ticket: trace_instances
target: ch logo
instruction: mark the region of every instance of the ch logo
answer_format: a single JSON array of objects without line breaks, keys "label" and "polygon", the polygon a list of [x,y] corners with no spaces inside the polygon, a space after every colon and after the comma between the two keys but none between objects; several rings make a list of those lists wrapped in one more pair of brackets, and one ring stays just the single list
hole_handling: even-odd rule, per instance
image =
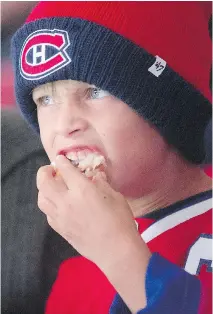
[{"label": "ch logo", "polygon": [[23,45],[20,56],[20,72],[23,77],[28,80],[37,80],[42,78],[62,68],[71,62],[71,60],[66,51],[66,50],[70,45],[69,37],[67,32],[62,30],[55,29],[53,30],[40,30],[33,33],[28,36]]}]

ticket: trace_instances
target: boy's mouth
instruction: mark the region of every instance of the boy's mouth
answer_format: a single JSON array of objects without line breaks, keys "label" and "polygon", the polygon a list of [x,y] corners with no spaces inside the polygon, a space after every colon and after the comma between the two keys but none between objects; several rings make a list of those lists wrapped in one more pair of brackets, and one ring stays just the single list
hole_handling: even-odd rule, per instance
[{"label": "boy's mouth", "polygon": [[[106,161],[105,157],[101,154],[101,152],[93,148],[83,147],[75,147],[77,148],[73,148],[70,150],[64,150],[59,152],[58,154],[61,154],[65,156],[72,164],[74,166],[80,170],[84,175],[90,179],[93,179],[96,175],[98,172],[104,180],[107,181],[106,170]],[[56,175],[59,174],[55,166],[55,162],[50,163],[54,168],[56,172]]]},{"label": "boy's mouth", "polygon": [[105,157],[97,152],[93,152],[86,150],[81,150],[83,151],[73,152],[69,152],[65,154],[65,157],[70,160],[73,165],[77,168],[79,168],[81,172],[85,174],[88,178],[93,177],[99,172],[101,172],[105,173],[106,165]]}]

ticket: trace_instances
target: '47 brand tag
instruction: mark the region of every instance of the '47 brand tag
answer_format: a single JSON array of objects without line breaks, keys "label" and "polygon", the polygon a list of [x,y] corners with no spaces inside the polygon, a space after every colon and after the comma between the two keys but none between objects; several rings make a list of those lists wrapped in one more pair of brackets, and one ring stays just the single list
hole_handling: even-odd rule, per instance
[{"label": "'47 brand tag", "polygon": [[165,60],[164,60],[158,56],[156,56],[156,60],[154,64],[148,69],[148,71],[157,77],[159,77],[162,73],[166,67],[166,63],[167,64]]}]

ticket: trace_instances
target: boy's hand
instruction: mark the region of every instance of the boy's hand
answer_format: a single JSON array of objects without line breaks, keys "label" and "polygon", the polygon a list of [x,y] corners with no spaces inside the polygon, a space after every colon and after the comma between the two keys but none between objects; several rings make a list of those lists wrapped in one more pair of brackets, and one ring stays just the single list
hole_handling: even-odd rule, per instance
[{"label": "boy's hand", "polygon": [[47,216],[48,222],[52,228],[68,241],[80,254],[92,261],[101,269],[132,312],[135,313],[146,306],[145,274],[151,253],[138,232],[136,226],[132,212],[125,198],[119,193],[113,190],[107,182],[99,174],[91,182],[63,156],[59,156],[56,161],[56,167],[60,174],[56,175],[52,166],[46,166],[39,169],[37,177],[37,186],[39,190],[38,199],[38,206]]},{"label": "boy's hand", "polygon": [[137,231],[133,215],[127,202],[121,194],[113,190],[108,183],[103,180],[99,174],[91,182],[63,156],[59,156],[56,161],[56,167],[61,175],[54,176],[54,171],[52,166],[45,166],[40,168],[37,175],[37,186],[39,191],[38,198],[38,207],[47,215],[47,219],[50,226],[70,243],[78,252],[98,265],[102,269],[120,261],[129,253],[129,250],[133,243],[137,243],[140,236]]}]

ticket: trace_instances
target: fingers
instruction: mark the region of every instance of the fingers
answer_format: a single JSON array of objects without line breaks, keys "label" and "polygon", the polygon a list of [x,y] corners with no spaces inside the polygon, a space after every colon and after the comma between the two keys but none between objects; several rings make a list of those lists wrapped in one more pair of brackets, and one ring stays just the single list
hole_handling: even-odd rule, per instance
[{"label": "fingers", "polygon": [[41,211],[46,215],[50,217],[52,219],[56,219],[58,215],[57,211],[57,207],[53,204],[51,200],[47,199],[39,190],[38,197],[38,206]]},{"label": "fingers", "polygon": [[82,189],[84,189],[86,184],[86,187],[89,187],[91,184],[87,178],[78,170],[80,169],[75,168],[65,156],[61,155],[58,155],[56,159],[56,168],[57,168],[65,183],[70,191],[76,190],[80,187]]},{"label": "fingers", "polygon": [[49,226],[57,232],[58,232],[58,225],[57,223],[59,214],[58,216],[58,214],[57,207],[49,200],[43,196],[41,192],[39,192],[38,197],[38,206],[41,211],[46,215]]},{"label": "fingers", "polygon": [[42,193],[46,198],[51,199],[54,203],[58,203],[63,198],[63,194],[67,191],[67,187],[62,177],[60,176],[55,176],[55,172],[53,168],[53,167],[48,165],[48,166],[41,167],[38,171],[37,176],[37,186],[38,190],[42,192]]},{"label": "fingers", "polygon": [[106,180],[106,177],[104,173],[97,173],[95,177],[91,180],[90,180],[71,164],[69,160],[64,156],[61,155],[56,157],[56,167],[60,173],[68,188],[70,194],[73,200],[78,200],[78,198],[84,196],[88,195],[92,198],[96,198],[98,194],[100,198],[108,199],[109,193],[116,193],[110,186]]},{"label": "fingers", "polygon": [[55,172],[52,166],[46,165],[48,166],[44,166],[40,168],[39,169],[37,173],[37,186],[38,190],[41,190],[44,186],[46,183],[46,181],[55,175]]}]

